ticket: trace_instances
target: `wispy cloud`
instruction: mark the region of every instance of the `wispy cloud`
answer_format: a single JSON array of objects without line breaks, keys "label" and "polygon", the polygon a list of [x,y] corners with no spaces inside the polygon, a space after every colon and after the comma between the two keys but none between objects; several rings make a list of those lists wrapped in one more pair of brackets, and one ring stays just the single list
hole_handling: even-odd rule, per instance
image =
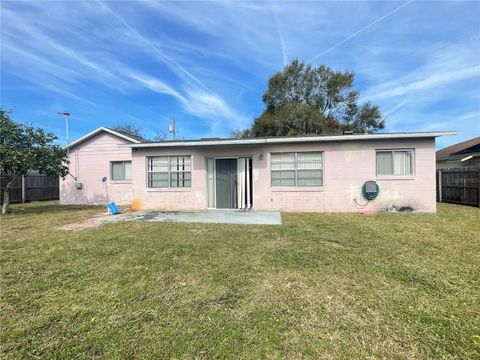
[{"label": "wispy cloud", "polygon": [[[185,96],[171,86],[160,80],[152,77],[147,78],[137,75],[131,77],[143,84],[148,88],[153,91],[173,96],[180,101],[186,110],[193,115],[203,117],[210,117],[215,127],[220,121],[224,120],[224,126],[233,129],[239,126],[245,126],[244,116],[234,110],[217,94],[209,89],[204,82],[162,51],[151,41],[132,26],[120,15],[103,2],[98,0],[99,4],[111,14],[139,40],[147,46],[165,62],[182,80],[186,82],[183,87],[187,88]],[[193,83],[187,80],[193,80]]]},{"label": "wispy cloud", "polygon": [[132,26],[120,15],[109,7],[105,2],[98,0],[95,1],[118,21],[130,31],[136,38],[147,46],[168,65],[172,67],[175,72],[179,71],[198,84],[206,88],[205,84],[195,76],[174,60],[170,57],[165,54],[153,43],[138,31]]},{"label": "wispy cloud", "polygon": [[186,101],[185,97],[180,94],[180,93],[170,86],[163,81],[159,79],[143,74],[138,73],[138,72],[125,69],[125,75],[136,81],[144,86],[149,89],[157,93],[170,95],[174,97],[183,103],[187,102]]},{"label": "wispy cloud", "polygon": [[398,11],[412,2],[414,0],[409,0],[382,16],[378,18],[372,22],[358,30],[353,33],[329,48],[311,58],[308,62],[310,63],[316,60],[322,56],[330,52],[341,45],[362,33],[375,25]]},{"label": "wispy cloud", "polygon": [[363,95],[364,100],[377,101],[402,97],[409,96],[413,104],[416,101],[425,101],[437,99],[439,94],[449,94],[452,84],[459,83],[463,81],[480,80],[480,67],[478,55],[470,50],[478,47],[477,42],[478,38],[474,37],[465,41],[463,45],[439,46],[427,52],[423,65],[415,68],[391,79],[382,79],[383,81],[374,86],[370,87]]},{"label": "wispy cloud", "polygon": [[[250,120],[249,118],[234,111],[231,108],[221,97],[213,93],[205,92],[201,90],[191,88],[186,90],[188,97],[187,101],[184,104],[185,108],[192,114],[196,114],[201,117],[205,117],[211,119],[214,125],[214,129],[219,127],[220,125],[234,130],[243,128],[249,125]],[[225,120],[231,121],[228,124]]]},{"label": "wispy cloud", "polygon": [[117,92],[122,92],[128,85],[127,81],[110,70],[114,68],[112,60],[109,68],[84,56],[81,52],[65,46],[45,33],[37,23],[30,22],[7,9],[2,9],[4,14],[8,15],[10,23],[9,27],[2,33],[3,43],[2,47],[6,55],[4,61],[17,69],[15,75],[50,91],[90,104],[95,103],[72,92],[74,88],[78,89],[87,80],[93,80]]},{"label": "wispy cloud", "polygon": [[403,83],[396,81],[384,84],[376,89],[375,93],[370,91],[371,95],[367,97],[370,100],[376,100],[395,97],[415,93],[413,92],[425,91],[438,88],[438,87],[443,86],[459,81],[472,78],[480,75],[480,65],[476,65],[461,69],[446,72],[429,74],[425,77],[415,81],[409,82],[408,80]]},{"label": "wispy cloud", "polygon": [[286,48],[285,42],[281,31],[280,25],[274,3],[272,2],[271,4],[272,12],[274,20],[276,26],[280,44],[281,46],[282,57],[283,61],[283,65],[286,66],[288,61],[287,59]]},{"label": "wispy cloud", "polygon": [[[5,1],[0,3],[2,22],[1,46],[2,104],[22,108],[33,118],[39,116],[32,109],[49,109],[52,102],[82,118],[77,124],[87,130],[96,125],[108,125],[124,119],[161,131],[170,117],[175,115],[181,124],[187,124],[181,134],[192,138],[204,133],[213,136],[225,135],[231,130],[245,126],[263,110],[262,95],[266,88],[269,76],[282,69],[291,58],[310,59],[316,63],[321,61],[336,70],[353,70],[363,100],[369,100],[381,106],[387,119],[387,130],[413,130],[451,124],[467,133],[479,118],[459,119],[460,114],[475,114],[479,112],[480,86],[480,23],[476,15],[480,10],[479,2],[422,2],[418,1],[386,2],[282,2],[216,1],[198,2],[120,1],[42,2],[26,0],[21,2]],[[59,120],[53,111],[53,118],[45,120],[45,126],[53,126]]]},{"label": "wispy cloud", "polygon": [[477,127],[479,127],[480,129],[480,110],[478,111],[474,111],[466,113],[460,115],[455,117],[456,119],[461,121],[466,120],[472,120],[472,119],[477,121]]},{"label": "wispy cloud", "polygon": [[394,106],[383,112],[383,114],[386,118],[387,117],[403,107],[404,105],[408,103],[409,99],[407,98],[404,99]]},{"label": "wispy cloud", "polygon": [[[23,79],[28,82],[31,82],[44,89],[61,96],[67,97],[85,104],[92,105],[97,105],[92,101],[73,92],[75,91],[67,89],[72,88],[71,84],[75,83],[80,78],[80,74],[67,68],[59,66],[49,60],[25,50],[20,49],[14,46],[5,46],[5,48],[9,50],[10,54],[16,54],[21,56],[21,57],[28,62],[23,61],[19,64],[27,65],[20,71],[15,73],[16,77]],[[39,65],[47,68],[46,74],[42,73],[37,73],[36,69]],[[35,63],[35,66],[30,66],[30,63]],[[70,86],[66,85],[70,82]]]},{"label": "wispy cloud", "polygon": [[[210,90],[202,81],[165,53],[155,44],[137,30],[107,4],[99,1],[95,3],[115,19],[129,33],[122,37],[124,41],[130,41],[134,49],[142,46],[152,53],[177,76],[177,85],[172,85],[166,81],[128,64],[121,62],[112,55],[103,53],[101,57],[92,57],[72,46],[66,46],[42,29],[48,29],[48,25],[39,19],[31,22],[9,9],[2,9],[9,17],[11,24],[2,37],[5,41],[2,47],[8,54],[7,63],[18,70],[16,75],[49,91],[93,106],[94,102],[74,93],[72,89],[84,89],[86,81],[99,83],[113,91],[127,95],[139,87],[161,94],[171,96],[177,100],[187,112],[197,117],[207,115],[211,118],[201,120],[208,122],[213,127],[217,126],[218,122],[224,120],[223,125],[231,129],[236,129],[245,117],[230,106],[218,95]],[[117,29],[113,34],[118,37],[126,32]],[[213,115],[219,118],[212,119]]]},{"label": "wispy cloud", "polygon": [[162,81],[156,78],[147,75],[135,73],[130,73],[129,76],[142,84],[152,91],[163,94],[167,94],[176,98],[189,113],[208,121],[212,124],[212,129],[214,130],[221,125],[232,130],[246,127],[249,123],[249,118],[234,111],[221,97],[216,94],[197,88],[190,87],[186,88],[183,95],[166,84]]}]

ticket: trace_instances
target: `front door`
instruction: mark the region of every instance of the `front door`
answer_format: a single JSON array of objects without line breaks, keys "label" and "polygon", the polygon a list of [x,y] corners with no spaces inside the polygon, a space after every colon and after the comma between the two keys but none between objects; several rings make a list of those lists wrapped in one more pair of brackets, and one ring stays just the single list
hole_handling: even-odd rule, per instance
[{"label": "front door", "polygon": [[238,163],[237,159],[215,159],[216,183],[216,209],[237,209],[237,167]]}]

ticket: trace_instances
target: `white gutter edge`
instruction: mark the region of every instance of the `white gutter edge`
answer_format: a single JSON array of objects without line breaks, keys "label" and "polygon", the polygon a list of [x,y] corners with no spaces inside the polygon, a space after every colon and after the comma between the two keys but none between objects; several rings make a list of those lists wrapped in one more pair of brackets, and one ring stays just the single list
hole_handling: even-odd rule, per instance
[{"label": "white gutter edge", "polygon": [[462,162],[467,161],[474,158],[479,157],[480,157],[480,154],[471,154],[473,155],[468,155],[465,157],[459,160]]},{"label": "white gutter edge", "polygon": [[343,141],[366,140],[418,138],[427,138],[456,135],[456,131],[438,131],[436,132],[394,133],[374,134],[348,135],[320,136],[294,137],[263,138],[241,139],[213,140],[198,140],[176,141],[169,141],[153,143],[142,143],[119,145],[119,147],[139,148],[160,147],[178,147],[201,146],[232,145],[265,144],[292,143],[303,143],[320,142]]}]

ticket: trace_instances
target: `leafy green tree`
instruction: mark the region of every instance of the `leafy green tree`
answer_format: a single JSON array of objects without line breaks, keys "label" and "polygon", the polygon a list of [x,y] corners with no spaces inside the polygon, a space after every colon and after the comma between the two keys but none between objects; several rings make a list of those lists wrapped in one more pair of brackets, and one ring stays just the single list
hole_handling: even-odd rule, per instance
[{"label": "leafy green tree", "polygon": [[353,72],[345,72],[335,71],[324,65],[313,67],[298,60],[293,60],[283,71],[275,73],[268,81],[268,87],[263,96],[265,107],[262,113],[254,122],[251,128],[237,133],[243,137],[276,136],[304,134],[315,134],[338,133],[343,131],[364,132],[372,133],[385,127],[385,122],[378,106],[369,103],[359,104],[359,92],[353,88],[354,76]]},{"label": "leafy green tree", "polygon": [[0,108],[0,171],[1,175],[5,180],[0,187],[0,198],[3,198],[2,210],[2,214],[8,213],[9,208],[10,190],[13,182],[16,178],[25,175],[30,171],[37,171],[48,176],[60,176],[65,177],[68,173],[68,164],[67,149],[64,148],[54,143],[57,138],[53,133],[46,133],[42,128],[35,128],[14,122],[10,117],[8,112]]}]

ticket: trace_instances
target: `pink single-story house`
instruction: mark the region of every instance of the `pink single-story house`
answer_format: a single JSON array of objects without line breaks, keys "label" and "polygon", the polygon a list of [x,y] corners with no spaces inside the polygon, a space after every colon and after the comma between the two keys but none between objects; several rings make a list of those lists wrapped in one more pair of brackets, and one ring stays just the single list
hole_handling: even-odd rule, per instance
[{"label": "pink single-story house", "polygon": [[[131,204],[134,209],[183,210],[225,209],[332,212],[377,211],[393,207],[410,207],[417,211],[436,212],[435,175],[435,137],[456,134],[453,132],[416,132],[364,134],[299,136],[238,139],[210,138],[206,139],[151,142],[123,133],[101,127],[69,144],[70,171],[71,175],[62,180],[60,186],[60,204],[106,204],[107,197],[118,204]],[[368,190],[374,193],[373,199],[365,194],[365,182]]]}]

